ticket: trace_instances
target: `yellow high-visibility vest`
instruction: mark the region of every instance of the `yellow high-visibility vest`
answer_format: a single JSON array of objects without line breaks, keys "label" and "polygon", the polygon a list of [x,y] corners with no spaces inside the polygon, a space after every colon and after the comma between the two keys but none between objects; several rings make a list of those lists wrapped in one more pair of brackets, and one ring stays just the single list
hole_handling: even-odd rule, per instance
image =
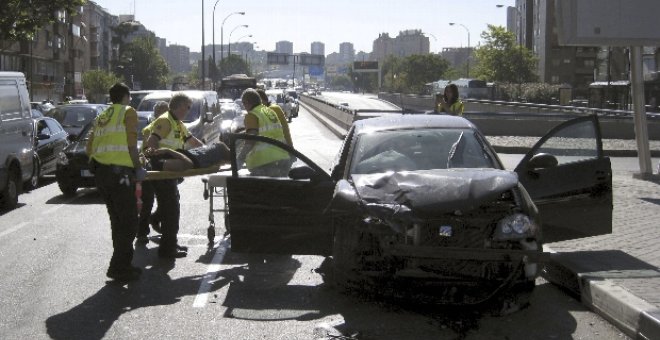
[{"label": "yellow high-visibility vest", "polygon": [[[258,119],[259,123],[259,131],[258,135],[274,139],[286,144],[282,126],[275,112],[271,109],[263,105],[259,105],[251,110],[250,113],[255,115]],[[257,142],[248,154],[246,158],[246,165],[249,170],[270,163],[280,160],[289,159],[289,154],[285,150],[270,144]]]},{"label": "yellow high-visibility vest", "polygon": [[109,165],[116,165],[129,167],[133,168],[133,163],[130,156],[128,147],[126,127],[124,121],[126,110],[130,107],[119,104],[113,104],[97,117],[94,122],[94,135],[92,145],[91,158],[102,164]]}]

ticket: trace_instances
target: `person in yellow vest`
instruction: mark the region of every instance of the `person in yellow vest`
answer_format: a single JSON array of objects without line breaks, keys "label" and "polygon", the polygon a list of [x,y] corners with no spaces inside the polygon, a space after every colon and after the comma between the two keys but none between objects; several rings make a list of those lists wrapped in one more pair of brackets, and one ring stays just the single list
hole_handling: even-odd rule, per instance
[{"label": "person in yellow vest", "polygon": [[450,115],[461,116],[463,115],[464,105],[459,97],[458,87],[454,84],[450,84],[445,87],[444,91],[444,95],[441,97],[440,102],[438,109],[439,112],[445,112]]},{"label": "person in yellow vest", "polygon": [[[166,148],[174,150],[183,149],[187,146],[194,148],[205,145],[190,133],[182,122],[190,110],[192,102],[190,98],[183,93],[175,93],[169,103],[169,110],[158,117],[144,129],[148,137],[145,142],[146,146],[144,152],[147,156],[160,148]],[[180,210],[178,184],[178,179],[154,180],[153,185],[160,213],[160,227],[162,235],[158,251],[159,256],[163,258],[178,258],[187,256],[187,248],[182,246],[178,245],[177,236],[179,227]]]},{"label": "person in yellow vest", "polygon": [[[287,177],[291,164],[291,160],[288,152],[271,144],[257,142],[255,143],[247,143],[238,157],[239,160],[245,159],[245,164],[251,175],[256,176],[281,177]],[[262,104],[261,98],[256,90],[252,89],[247,89],[243,93],[241,98],[243,105],[248,112],[245,118],[245,125],[246,133],[267,137],[281,142],[287,144],[281,121],[276,113],[271,109]]]},{"label": "person in yellow vest", "polygon": [[[160,215],[161,211],[158,207],[152,215],[151,211],[154,205],[155,193],[152,181],[146,181],[142,183],[142,198],[143,204],[139,216],[139,226],[136,239],[136,245],[146,245],[149,241],[148,236],[150,232],[149,224],[151,224],[156,232],[160,233]],[[168,103],[165,101],[159,101],[154,105],[153,114],[154,119],[168,111]],[[142,133],[145,141],[151,133],[150,129],[146,128],[140,133]],[[146,142],[142,146],[142,152],[146,147]]]},{"label": "person in yellow vest", "polygon": [[96,184],[105,202],[110,219],[113,245],[113,252],[107,274],[109,278],[119,281],[130,281],[138,279],[142,270],[132,265],[133,253],[133,241],[135,237],[138,225],[138,217],[137,204],[135,193],[135,182],[143,180],[146,176],[146,171],[139,162],[137,144],[137,131],[138,121],[136,111],[128,105],[130,101],[130,89],[124,84],[116,84],[109,89],[110,98],[113,104],[109,107],[94,120],[86,148],[95,176]]},{"label": "person in yellow vest", "polygon": [[262,104],[273,110],[277,115],[283,130],[284,136],[287,144],[293,147],[292,139],[290,133],[290,131],[286,116],[282,108],[278,104],[271,102],[263,89],[258,89],[256,90],[259,95],[261,99]]}]

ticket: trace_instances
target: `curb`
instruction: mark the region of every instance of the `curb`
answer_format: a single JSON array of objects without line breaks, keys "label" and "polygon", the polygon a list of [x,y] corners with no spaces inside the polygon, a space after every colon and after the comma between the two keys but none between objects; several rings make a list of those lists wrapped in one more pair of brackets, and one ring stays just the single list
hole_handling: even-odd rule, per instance
[{"label": "curb", "polygon": [[542,276],[550,282],[566,289],[580,298],[581,303],[620,329],[629,336],[635,339],[660,339],[660,311],[654,306],[626,290],[611,280],[595,276],[589,273],[582,273],[576,269],[580,265],[559,253],[553,253],[543,272]]}]

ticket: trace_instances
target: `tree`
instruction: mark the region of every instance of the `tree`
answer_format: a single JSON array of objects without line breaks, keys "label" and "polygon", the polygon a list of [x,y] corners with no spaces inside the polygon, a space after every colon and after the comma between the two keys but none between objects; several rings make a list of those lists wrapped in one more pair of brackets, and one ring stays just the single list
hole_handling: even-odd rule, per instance
[{"label": "tree", "polygon": [[251,71],[249,66],[245,60],[239,55],[231,54],[224,58],[219,65],[221,72],[221,77],[223,77],[234,74],[242,74],[251,75]]},{"label": "tree", "polygon": [[166,85],[169,69],[165,61],[156,47],[154,38],[150,37],[138,37],[133,42],[126,45],[125,52],[119,62],[118,68],[122,70],[127,83],[133,88],[150,89],[164,89]]},{"label": "tree", "polygon": [[32,39],[37,31],[44,26],[54,22],[58,19],[57,12],[62,11],[70,15],[75,15],[78,8],[84,4],[87,0],[3,0],[4,5],[0,5],[0,40],[7,40],[16,41]]},{"label": "tree", "polygon": [[436,80],[445,78],[447,73],[450,69],[448,61],[437,55],[428,54],[426,55],[413,55],[403,58],[399,58],[392,56],[388,57],[383,64],[383,80],[385,87],[394,92],[419,93],[423,92],[426,84]]},{"label": "tree", "polygon": [[101,70],[93,70],[82,73],[82,82],[86,95],[91,103],[105,103],[105,95],[107,95],[111,86],[121,81],[122,80],[112,73]]},{"label": "tree", "polygon": [[477,48],[474,53],[477,60],[477,66],[474,73],[477,77],[483,80],[490,81],[519,83],[528,82],[534,82],[538,78],[535,72],[537,60],[528,49],[521,45],[517,44],[514,33],[506,31],[504,27],[500,26],[488,25],[488,30],[481,33],[481,37],[485,42],[481,47]]}]

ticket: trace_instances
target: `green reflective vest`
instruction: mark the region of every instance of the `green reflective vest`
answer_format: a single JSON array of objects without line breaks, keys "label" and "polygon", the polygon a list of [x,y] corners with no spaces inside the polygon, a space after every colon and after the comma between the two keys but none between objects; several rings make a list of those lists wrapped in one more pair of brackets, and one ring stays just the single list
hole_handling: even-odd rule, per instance
[{"label": "green reflective vest", "polygon": [[94,135],[92,145],[91,158],[102,164],[109,165],[116,165],[129,167],[133,168],[133,163],[130,156],[128,146],[126,128],[124,121],[126,110],[130,107],[119,104],[113,104],[97,117],[94,122]]},{"label": "green reflective vest", "polygon": [[[168,148],[173,150],[184,149],[185,141],[188,134],[188,131],[184,124],[179,120],[175,120],[173,116],[169,112],[165,112],[155,120],[142,129],[143,136],[145,141],[152,133],[155,122],[162,118],[167,119],[171,128],[169,134],[166,136],[160,136],[159,146],[161,147]],[[143,148],[147,147],[143,144]]]},{"label": "green reflective vest", "polygon": [[[275,112],[271,109],[263,105],[258,105],[249,112],[256,116],[259,122],[259,130],[258,135],[274,139],[286,144],[282,126]],[[290,155],[285,150],[273,145],[265,143],[257,142],[248,154],[246,158],[246,165],[249,170],[270,163],[281,160],[288,159]]]}]

